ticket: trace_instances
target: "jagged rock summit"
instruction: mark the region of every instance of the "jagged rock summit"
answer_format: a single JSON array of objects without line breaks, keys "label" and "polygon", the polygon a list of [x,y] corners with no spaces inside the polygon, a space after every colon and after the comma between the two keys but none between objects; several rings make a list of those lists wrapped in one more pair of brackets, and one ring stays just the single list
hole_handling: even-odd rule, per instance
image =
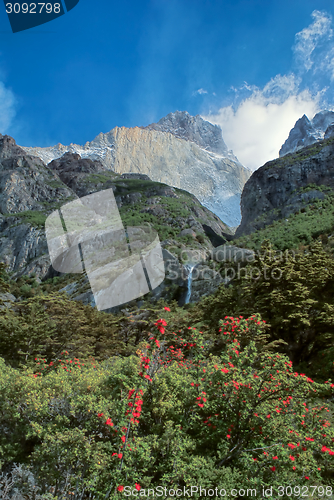
[{"label": "jagged rock summit", "polygon": [[323,110],[315,115],[311,121],[305,114],[296,122],[294,127],[291,130],[288,138],[282,146],[279,152],[279,156],[281,157],[289,153],[294,152],[303,147],[307,146],[331,136],[334,132],[333,124],[334,124],[334,111]]},{"label": "jagged rock summit", "polygon": [[127,173],[136,173],[145,174],[153,181],[161,182],[187,191],[195,195],[203,205],[212,211],[223,221],[231,227],[235,227],[241,222],[240,199],[244,184],[251,175],[251,171],[243,166],[225,145],[220,128],[205,121],[199,116],[194,117],[185,112],[176,112],[168,115],[157,123],[144,127],[116,127],[106,134],[101,133],[92,141],[83,146],[72,144],[68,146],[58,145],[45,148],[22,148],[28,153],[39,157],[47,164],[68,152],[79,154],[83,159],[98,160],[106,169],[120,174]]},{"label": "jagged rock summit", "polygon": [[232,151],[229,151],[222,137],[222,130],[218,125],[214,125],[200,117],[200,115],[192,116],[187,112],[175,111],[177,112],[171,113],[157,122],[142,128],[150,130],[155,130],[163,132],[171,133],[178,138],[193,142],[203,149],[216,153],[225,157],[229,157],[239,163],[238,159],[234,155]]}]

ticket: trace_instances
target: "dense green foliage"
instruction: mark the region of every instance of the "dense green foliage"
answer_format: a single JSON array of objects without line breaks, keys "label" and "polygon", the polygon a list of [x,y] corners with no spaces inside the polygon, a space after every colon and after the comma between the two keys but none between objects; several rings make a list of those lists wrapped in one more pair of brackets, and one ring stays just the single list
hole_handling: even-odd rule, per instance
[{"label": "dense green foliage", "polygon": [[[148,499],[148,488],[162,487],[168,489],[165,498],[173,498],[170,489],[196,487],[225,489],[228,497],[232,488],[238,490],[254,488],[262,499],[262,487],[274,487],[269,499],[290,498],[289,490],[280,495],[279,486],[290,486],[304,498],[329,498],[329,488],[334,488],[333,376],[334,372],[334,268],[332,234],[334,226],[333,193],[325,187],[309,185],[302,192],[319,189],[326,195],[293,215],[232,243],[256,250],[255,260],[245,265],[208,262],[208,267],[224,276],[227,267],[232,281],[198,303],[180,307],[174,302],[151,303],[148,296],[140,309],[129,304],[117,314],[108,314],[69,298],[61,289],[75,281],[78,294],[90,289],[86,276],[64,275],[41,282],[33,275],[12,279],[0,262],[0,292],[12,292],[19,299],[9,307],[0,306],[0,496],[8,500],[18,491],[28,500],[77,500],[122,498],[129,490]],[[162,196],[157,204],[169,215],[169,222],[147,210],[146,181],[113,179],[112,175],[98,174],[86,182],[118,184],[118,195],[126,185],[126,193],[140,193],[138,200],[120,208],[124,225],[145,225],[148,221],[158,232],[161,239],[176,238],[174,253],[206,241],[206,237],[198,233],[197,239],[177,237],[180,220],[186,220],[193,202],[192,196],[176,189],[179,198]],[[193,492],[192,498],[212,496]],[[30,222],[37,225],[34,213],[30,213]],[[234,498],[247,496],[240,492]]]},{"label": "dense green foliage", "polygon": [[333,373],[334,346],[334,308],[333,304],[334,286],[334,260],[324,249],[320,242],[314,243],[306,253],[286,252],[275,252],[269,242],[265,242],[260,251],[255,256],[255,260],[246,267],[235,269],[235,278],[228,288],[220,287],[217,293],[204,299],[199,305],[202,317],[207,318],[206,323],[213,329],[223,314],[236,315],[249,315],[258,311],[270,326],[270,333],[272,340],[283,339],[287,344],[279,349],[288,354],[293,362],[307,368],[313,377],[319,377],[323,380]]},{"label": "dense green foliage", "polygon": [[[265,324],[255,315],[249,318],[227,318],[220,322],[220,333],[224,346],[219,356],[210,356],[209,347],[199,330],[190,329],[186,338],[165,329],[167,322],[163,319],[156,321],[155,333],[129,358],[113,357],[101,363],[69,358],[66,352],[56,364],[36,359],[36,366],[19,371],[0,361],[0,385],[2,397],[0,405],[0,460],[5,471],[13,462],[19,462],[31,481],[22,486],[29,498],[61,498],[68,493],[74,498],[120,498],[128,491],[149,498],[148,489],[160,487],[167,489],[166,499],[173,497],[172,489],[186,490],[190,488],[225,489],[228,495],[231,489],[256,489],[259,495],[263,486],[272,486],[276,496],[280,485],[296,488],[315,486],[318,496],[334,487],[333,464],[334,433],[327,416],[333,405],[326,400],[333,392],[333,383],[318,384],[308,377],[294,372],[288,358],[272,351],[275,345],[268,345],[264,334]],[[193,489],[193,498],[204,497]]]}]

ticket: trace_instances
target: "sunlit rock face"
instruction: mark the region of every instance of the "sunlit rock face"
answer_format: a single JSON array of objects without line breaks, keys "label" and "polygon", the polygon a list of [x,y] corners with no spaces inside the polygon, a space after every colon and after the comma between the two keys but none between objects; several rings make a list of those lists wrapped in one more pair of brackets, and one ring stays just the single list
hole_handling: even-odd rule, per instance
[{"label": "sunlit rock face", "polygon": [[101,133],[92,141],[83,146],[72,144],[68,146],[58,145],[46,148],[22,148],[39,157],[47,164],[67,152],[77,153],[83,158],[100,161],[108,169],[121,174],[130,172],[148,175],[150,179],[183,189],[195,195],[202,204],[213,212],[228,225],[234,227],[241,221],[240,200],[242,189],[251,174],[250,170],[246,169],[228,149],[223,139],[221,129],[198,116],[194,117],[185,112],[175,112],[168,115],[157,123],[144,127],[127,128],[123,127],[116,127],[106,134]]}]

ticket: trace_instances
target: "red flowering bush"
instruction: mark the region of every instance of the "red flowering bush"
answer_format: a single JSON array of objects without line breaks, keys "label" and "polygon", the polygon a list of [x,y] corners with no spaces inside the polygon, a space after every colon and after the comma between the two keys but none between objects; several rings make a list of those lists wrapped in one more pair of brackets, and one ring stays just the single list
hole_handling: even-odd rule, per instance
[{"label": "red flowering bush", "polygon": [[187,335],[169,331],[167,319],[156,320],[156,330],[138,348],[137,355],[126,358],[114,358],[98,364],[93,358],[82,362],[62,356],[62,360],[47,366],[43,360],[36,359],[36,370],[17,371],[0,362],[0,462],[8,464],[23,461],[31,468],[46,494],[51,487],[60,493],[77,491],[84,499],[93,494],[97,498],[119,498],[129,489],[139,491],[157,486],[182,488],[191,485],[212,488],[223,485],[225,489],[282,485],[301,486],[307,484],[333,486],[334,440],[331,417],[332,404],[327,400],[333,393],[334,384],[329,380],[326,384],[318,384],[304,374],[296,373],[288,357],[273,351],[273,345],[266,345],[264,333],[265,324],[257,314],[247,318],[226,317],[220,324],[220,335],[225,348],[219,356],[209,355],[209,346],[198,329],[190,328]]}]

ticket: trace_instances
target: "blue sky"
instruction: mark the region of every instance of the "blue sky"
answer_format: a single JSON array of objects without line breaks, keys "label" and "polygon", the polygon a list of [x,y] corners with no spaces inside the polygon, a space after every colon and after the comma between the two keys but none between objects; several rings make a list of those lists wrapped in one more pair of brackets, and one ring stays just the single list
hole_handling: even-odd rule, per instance
[{"label": "blue sky", "polygon": [[83,144],[102,132],[107,132],[116,126],[132,127],[149,124],[176,110],[185,110],[194,115],[199,114],[222,127],[224,140],[245,165],[254,169],[278,155],[278,151],[296,120],[305,112],[310,118],[320,109],[334,107],[333,81],[334,77],[333,0],[144,0],[101,1],[81,0],[74,9],[60,18],[39,27],[12,34],[4,6],[0,6],[0,132],[10,134],[23,146],[50,146],[59,142]]}]

